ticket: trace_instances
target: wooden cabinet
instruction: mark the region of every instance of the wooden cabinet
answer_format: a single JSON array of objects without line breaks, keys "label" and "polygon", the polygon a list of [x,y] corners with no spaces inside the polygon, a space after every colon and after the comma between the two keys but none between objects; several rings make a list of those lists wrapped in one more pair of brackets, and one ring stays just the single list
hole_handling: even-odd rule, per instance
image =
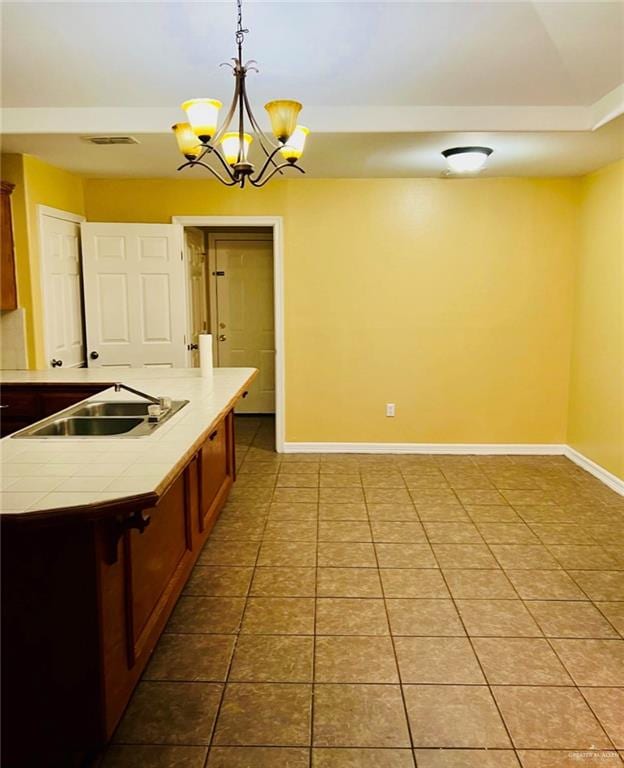
[{"label": "wooden cabinet", "polygon": [[212,528],[219,510],[223,503],[223,498],[229,491],[234,479],[233,472],[233,460],[230,449],[233,444],[231,433],[234,414],[230,413],[210,434],[203,446],[200,453],[200,509],[199,528],[206,536]]},{"label": "wooden cabinet", "polygon": [[184,478],[181,474],[158,504],[147,510],[150,520],[149,525],[143,532],[135,528],[129,530],[128,552],[131,560],[128,578],[132,622],[128,628],[130,657],[136,660],[149,644],[150,631],[162,611],[162,603],[166,598],[169,585],[176,580],[176,572],[190,565],[192,549],[192,534]]},{"label": "wooden cabinet", "polygon": [[21,766],[72,765],[62,761],[68,745],[67,727],[58,729],[61,712],[70,719],[75,739],[75,752],[85,750],[98,736],[98,728],[91,715],[97,710],[102,688],[94,675],[97,667],[93,649],[97,646],[98,634],[95,573],[88,565],[95,555],[92,529],[86,522],[39,527],[3,525],[1,542],[2,550],[2,757],[1,764]]},{"label": "wooden cabinet", "polygon": [[18,307],[17,294],[12,217],[11,208],[11,194],[14,188],[13,184],[2,181],[0,185],[0,310],[14,310]]},{"label": "wooden cabinet", "polygon": [[14,388],[2,386],[0,390],[0,435],[3,437],[21,429],[38,420],[40,409],[39,396],[36,389]]},{"label": "wooden cabinet", "polygon": [[198,553],[196,540],[193,535],[192,522],[197,496],[192,494],[193,469],[191,461],[156,504],[132,513],[122,523],[118,519],[101,521],[97,526],[96,537],[97,578],[103,592],[98,596],[100,608],[99,622],[102,629],[102,655],[100,660],[103,684],[103,702],[100,743],[110,738],[185,583]]},{"label": "wooden cabinet", "polygon": [[0,389],[0,436],[4,437],[75,404],[86,398],[94,395],[112,385],[104,383],[100,384],[28,384],[18,385],[14,384],[2,385]]},{"label": "wooden cabinet", "polygon": [[200,446],[162,495],[148,494],[103,505],[32,522],[3,518],[2,542],[2,667],[4,674],[2,693],[2,768],[46,768],[78,765],[78,759],[105,746],[117,725],[231,487],[234,473],[233,411],[228,413],[214,425],[204,444]]}]

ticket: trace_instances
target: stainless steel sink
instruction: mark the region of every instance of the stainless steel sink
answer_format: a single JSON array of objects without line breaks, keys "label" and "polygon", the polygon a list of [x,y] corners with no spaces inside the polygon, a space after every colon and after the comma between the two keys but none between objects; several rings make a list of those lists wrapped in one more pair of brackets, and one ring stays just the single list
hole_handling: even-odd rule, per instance
[{"label": "stainless steel sink", "polygon": [[138,418],[75,417],[58,419],[31,432],[31,437],[92,436],[108,436],[126,433],[141,424],[143,420]]},{"label": "stainless steel sink", "polygon": [[[103,402],[97,401],[82,404],[71,411],[71,416],[82,417],[114,417],[130,416],[148,417],[148,408],[152,403],[135,401],[125,402]],[[167,416],[173,415],[189,401],[173,401],[171,409],[167,414]]]},{"label": "stainless steel sink", "polygon": [[84,438],[111,437],[124,438],[141,437],[151,434],[189,402],[188,400],[172,401],[172,406],[155,420],[148,416],[148,407],[151,403],[138,401],[126,402],[110,402],[98,401],[81,403],[13,434],[11,438]]}]

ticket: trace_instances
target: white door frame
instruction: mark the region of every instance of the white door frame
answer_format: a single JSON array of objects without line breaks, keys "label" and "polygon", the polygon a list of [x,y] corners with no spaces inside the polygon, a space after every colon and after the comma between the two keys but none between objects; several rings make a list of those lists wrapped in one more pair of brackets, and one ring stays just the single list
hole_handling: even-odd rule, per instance
[{"label": "white door frame", "polygon": [[[46,361],[50,359],[46,330],[45,313],[48,300],[46,281],[46,272],[44,264],[44,241],[43,237],[44,225],[43,217],[47,216],[78,224],[86,221],[86,216],[41,204],[36,205],[37,216],[39,261],[39,287],[42,304],[44,322],[42,323],[43,347]],[[82,364],[86,366],[87,346],[84,305],[84,297],[82,307],[82,329],[85,359]],[[82,249],[80,249],[80,265],[82,274]],[[81,291],[82,289],[82,277],[81,279]]]},{"label": "white door frame", "polygon": [[[182,227],[182,243],[184,258],[185,291],[186,299],[186,324],[185,343],[187,346],[187,367],[193,367],[193,351],[188,348],[192,342],[193,310],[193,301],[191,291],[191,265],[185,233],[185,227]],[[208,269],[208,258],[207,253],[204,253],[205,261],[205,272],[207,275]],[[206,297],[208,297],[208,286],[206,282]],[[174,221],[171,223],[178,223]]]},{"label": "white door frame", "polygon": [[281,454],[284,450],[285,430],[285,354],[284,331],[284,291],[283,268],[283,217],[263,216],[173,216],[171,221],[184,227],[226,227],[270,227],[273,232],[274,303],[275,351],[275,385],[276,451]]}]

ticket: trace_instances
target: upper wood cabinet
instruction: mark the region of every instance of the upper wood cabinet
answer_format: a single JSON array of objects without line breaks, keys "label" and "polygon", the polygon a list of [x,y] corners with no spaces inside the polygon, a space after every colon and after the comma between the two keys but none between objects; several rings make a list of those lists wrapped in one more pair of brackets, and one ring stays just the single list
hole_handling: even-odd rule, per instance
[{"label": "upper wood cabinet", "polygon": [[15,272],[14,246],[10,196],[14,188],[13,184],[4,181],[0,183],[0,234],[1,242],[0,265],[0,310],[12,310],[17,309],[17,286]]}]

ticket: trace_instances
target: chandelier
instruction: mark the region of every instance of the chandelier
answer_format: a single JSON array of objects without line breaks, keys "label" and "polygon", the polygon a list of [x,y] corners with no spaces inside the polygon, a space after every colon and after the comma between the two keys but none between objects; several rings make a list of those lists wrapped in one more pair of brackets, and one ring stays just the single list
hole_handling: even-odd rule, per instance
[{"label": "chandelier", "polygon": [[[215,99],[201,98],[188,100],[181,105],[189,121],[172,125],[179,149],[187,160],[177,170],[195,166],[200,166],[206,169],[225,185],[244,187],[247,180],[255,187],[262,187],[277,173],[282,174],[283,169],[295,169],[302,173],[306,173],[297,163],[302,154],[309,130],[296,122],[302,106],[300,102],[289,100],[277,100],[269,102],[265,106],[270,118],[274,142],[262,131],[252,111],[246,89],[246,77],[248,72],[258,72],[253,60],[243,63],[243,50],[244,35],[250,31],[242,27],[242,0],[237,0],[238,13],[236,35],[237,57],[232,59],[234,64],[225,63],[220,66],[231,66],[235,80],[234,94],[229,109],[221,126],[217,128],[219,111],[223,104]],[[264,156],[264,161],[258,172],[248,158],[249,148],[255,138]],[[214,158],[219,171],[208,163]],[[246,132],[245,126],[248,121],[251,133]],[[235,130],[229,130],[233,123]]]}]

